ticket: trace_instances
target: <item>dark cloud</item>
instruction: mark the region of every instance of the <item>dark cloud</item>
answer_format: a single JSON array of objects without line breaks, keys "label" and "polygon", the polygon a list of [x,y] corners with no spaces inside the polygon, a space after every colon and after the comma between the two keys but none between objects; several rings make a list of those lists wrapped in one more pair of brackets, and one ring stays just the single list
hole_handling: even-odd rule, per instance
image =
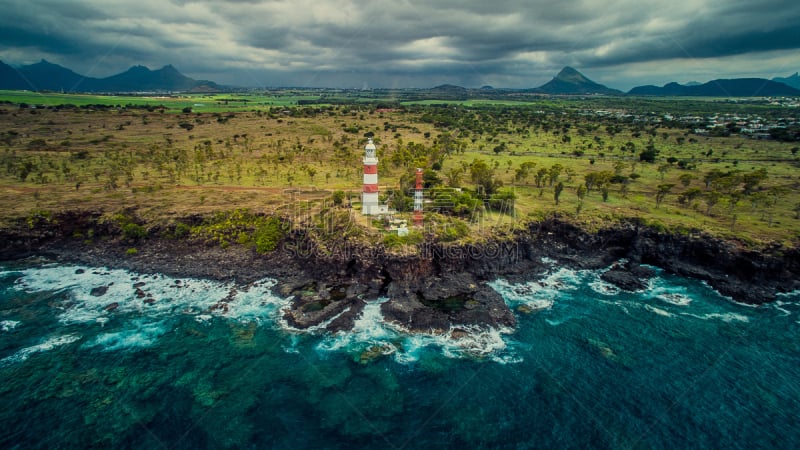
[{"label": "dark cloud", "polygon": [[13,63],[25,63],[44,58],[95,76],[109,75],[139,63],[155,68],[171,63],[189,75],[239,85],[387,86],[429,86],[446,82],[472,86],[486,84],[514,87],[533,87],[550,79],[563,65],[571,65],[612,86],[626,88],[634,84],[679,80],[690,74],[695,78],[751,73],[755,70],[793,72],[798,66],[800,3],[784,0],[707,2],[687,0],[657,1],[616,0],[601,2],[586,0],[543,1],[411,0],[238,0],[234,1],[92,0],[7,0],[0,21],[0,58]]}]

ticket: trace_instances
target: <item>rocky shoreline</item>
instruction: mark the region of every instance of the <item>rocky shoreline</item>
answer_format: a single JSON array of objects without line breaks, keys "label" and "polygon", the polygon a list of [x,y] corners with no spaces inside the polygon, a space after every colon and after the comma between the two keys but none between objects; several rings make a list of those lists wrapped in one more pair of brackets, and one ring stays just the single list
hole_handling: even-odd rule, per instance
[{"label": "rocky shoreline", "polygon": [[515,282],[538,280],[554,263],[577,269],[607,269],[602,278],[624,290],[642,290],[653,271],[641,265],[652,265],[679,275],[700,279],[735,301],[756,304],[773,301],[777,293],[800,290],[800,251],[796,248],[774,248],[756,251],[702,234],[669,234],[627,222],[591,234],[566,221],[555,218],[535,223],[511,237],[472,245],[449,245],[432,242],[423,244],[414,255],[398,255],[363,246],[344,245],[336,251],[322,249],[300,233],[290,234],[276,251],[262,255],[249,248],[234,246],[224,249],[193,242],[152,236],[137,243],[135,256],[126,252],[130,244],[112,236],[89,244],[73,237],[69,227],[1,230],[0,260],[12,260],[32,256],[43,256],[59,262],[127,269],[142,273],[163,273],[171,276],[233,281],[244,286],[266,277],[277,278],[276,294],[293,298],[284,318],[293,326],[302,329],[321,325],[330,332],[350,329],[368,301],[387,296],[380,308],[385,319],[411,332],[448,333],[457,338],[465,328],[506,328],[515,326],[515,317],[498,293],[486,284],[500,276]]}]

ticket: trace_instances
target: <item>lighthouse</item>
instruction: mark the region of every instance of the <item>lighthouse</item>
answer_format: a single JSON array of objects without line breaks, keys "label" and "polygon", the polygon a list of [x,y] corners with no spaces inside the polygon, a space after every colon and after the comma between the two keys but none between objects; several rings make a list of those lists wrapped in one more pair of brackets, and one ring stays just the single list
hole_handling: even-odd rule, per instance
[{"label": "lighthouse", "polygon": [[417,167],[416,172],[416,179],[414,195],[413,218],[414,225],[417,227],[421,227],[423,222],[423,169]]},{"label": "lighthouse", "polygon": [[362,202],[362,214],[367,215],[376,215],[385,213],[379,205],[378,182],[378,175],[377,168],[378,160],[376,154],[376,147],[370,137],[365,147],[365,155],[363,159],[363,179]]}]

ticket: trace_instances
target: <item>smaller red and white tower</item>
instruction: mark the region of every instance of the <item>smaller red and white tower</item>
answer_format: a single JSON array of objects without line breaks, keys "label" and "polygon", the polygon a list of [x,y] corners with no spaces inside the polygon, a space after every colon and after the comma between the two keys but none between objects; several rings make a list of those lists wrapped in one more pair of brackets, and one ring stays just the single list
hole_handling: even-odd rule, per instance
[{"label": "smaller red and white tower", "polygon": [[365,155],[363,159],[363,179],[362,202],[362,214],[367,215],[376,215],[382,213],[379,203],[378,182],[378,175],[377,168],[378,160],[376,154],[376,148],[371,137],[365,147]]},{"label": "smaller red and white tower", "polygon": [[413,222],[416,227],[421,227],[423,224],[423,169],[417,167],[416,172],[416,180],[414,196],[413,217]]}]

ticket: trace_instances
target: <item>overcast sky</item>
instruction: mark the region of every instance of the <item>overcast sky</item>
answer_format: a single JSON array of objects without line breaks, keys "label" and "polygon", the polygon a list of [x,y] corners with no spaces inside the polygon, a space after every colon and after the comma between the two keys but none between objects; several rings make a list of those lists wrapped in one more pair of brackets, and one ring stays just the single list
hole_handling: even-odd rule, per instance
[{"label": "overcast sky", "polygon": [[786,76],[800,70],[800,0],[674,0],[560,1],[524,0],[230,0],[226,1],[140,0],[0,0],[0,59],[11,64],[33,63],[43,58],[89,76],[105,77],[139,64],[155,69],[171,63],[188,76],[237,86],[402,87],[428,87],[448,83],[471,87],[536,87],[547,81],[568,64],[596,81],[625,91],[636,85],[709,80],[715,78]]}]

